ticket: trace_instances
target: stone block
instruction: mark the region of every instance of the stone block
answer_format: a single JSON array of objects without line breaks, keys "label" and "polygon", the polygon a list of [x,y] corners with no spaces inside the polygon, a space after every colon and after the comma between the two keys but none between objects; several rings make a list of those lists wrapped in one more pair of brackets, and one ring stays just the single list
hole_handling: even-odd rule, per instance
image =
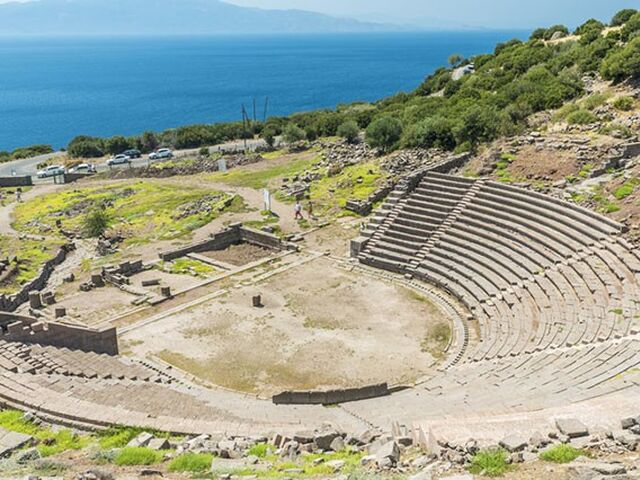
[{"label": "stone block", "polygon": [[378,465],[385,465],[389,460],[394,465],[399,461],[400,457],[400,449],[398,445],[395,441],[390,441],[383,445],[379,448],[376,454],[376,458]]},{"label": "stone block", "polygon": [[147,446],[149,449],[158,451],[161,450],[167,450],[171,448],[170,442],[165,438],[154,438],[149,441],[149,442]]},{"label": "stone block", "polygon": [[556,426],[561,433],[571,438],[576,438],[580,437],[587,436],[589,433],[588,429],[583,423],[576,419],[568,418],[570,419],[556,419]]},{"label": "stone block", "polygon": [[510,452],[518,452],[523,450],[527,447],[528,443],[527,439],[523,435],[514,434],[505,438],[499,442],[499,445],[505,449]]},{"label": "stone block", "polygon": [[0,458],[10,455],[14,451],[26,445],[30,444],[33,440],[32,436],[20,433],[7,431],[3,429],[0,429]]},{"label": "stone block", "polygon": [[133,439],[126,445],[129,447],[144,447],[148,446],[150,442],[154,439],[153,435],[147,432],[142,432]]}]

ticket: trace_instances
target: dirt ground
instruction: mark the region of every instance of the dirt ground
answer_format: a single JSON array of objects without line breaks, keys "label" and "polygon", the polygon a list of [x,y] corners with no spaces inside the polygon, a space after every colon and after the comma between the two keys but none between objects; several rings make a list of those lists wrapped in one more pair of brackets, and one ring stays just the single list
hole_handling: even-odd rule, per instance
[{"label": "dirt ground", "polygon": [[[434,357],[423,350],[422,343],[435,325],[449,324],[445,314],[427,299],[407,290],[373,279],[355,275],[336,267],[329,258],[321,257],[309,263],[289,269],[258,285],[244,286],[232,289],[225,296],[132,331],[123,336],[135,356],[156,356],[210,383],[237,390],[269,395],[288,389],[314,389],[364,385],[386,381],[392,384],[412,382],[428,373],[435,363]],[[252,295],[262,294],[264,308],[252,308]]]},{"label": "dirt ground", "polygon": [[273,255],[274,251],[251,244],[245,243],[236,245],[232,245],[223,250],[214,250],[206,252],[202,252],[201,255],[228,264],[236,266],[243,266],[270,256]]}]

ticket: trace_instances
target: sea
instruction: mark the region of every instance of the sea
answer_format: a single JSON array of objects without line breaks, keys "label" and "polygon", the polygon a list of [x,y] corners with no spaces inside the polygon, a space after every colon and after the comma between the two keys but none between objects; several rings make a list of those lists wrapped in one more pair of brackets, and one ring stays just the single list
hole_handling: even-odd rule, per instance
[{"label": "sea", "polygon": [[334,108],[340,104],[358,101],[373,101],[393,94],[412,91],[434,70],[445,64],[453,52],[465,56],[492,52],[496,44],[514,38],[526,39],[529,32],[505,30],[413,33],[248,36],[83,38],[73,37],[46,38],[42,37],[0,38],[0,151],[38,143],[51,144],[55,149],[63,147],[76,135],[112,136],[138,134],[146,130],[158,131],[189,124],[241,120],[243,107],[249,116],[258,119],[323,108]]}]

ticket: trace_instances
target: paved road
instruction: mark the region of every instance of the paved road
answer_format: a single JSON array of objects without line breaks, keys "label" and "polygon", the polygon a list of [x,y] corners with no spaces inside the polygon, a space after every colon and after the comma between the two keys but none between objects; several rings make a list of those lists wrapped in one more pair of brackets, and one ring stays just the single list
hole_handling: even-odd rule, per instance
[{"label": "paved road", "polygon": [[[37,165],[43,162],[64,154],[60,151],[55,153],[47,154],[0,164],[0,177],[35,175],[37,171]],[[224,151],[231,152],[244,150],[244,141],[234,141],[217,145],[210,147],[210,151]],[[198,154],[199,148],[193,149],[178,150],[174,151],[176,158],[182,158]],[[247,140],[246,148],[250,150],[254,150],[259,147],[265,145],[264,140],[260,139]],[[132,163],[133,167],[139,167],[147,165],[149,161],[146,155],[139,159],[134,159]],[[109,169],[104,160],[100,160],[101,163],[97,164],[98,170],[103,171]],[[124,166],[119,166],[113,168],[127,168]]]}]

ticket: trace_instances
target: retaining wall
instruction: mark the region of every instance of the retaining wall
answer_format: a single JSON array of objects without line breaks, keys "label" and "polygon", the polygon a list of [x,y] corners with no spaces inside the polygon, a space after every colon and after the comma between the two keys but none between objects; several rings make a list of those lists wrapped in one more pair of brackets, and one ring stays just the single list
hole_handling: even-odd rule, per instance
[{"label": "retaining wall", "polygon": [[53,322],[46,322],[30,317],[0,312],[0,339],[25,343],[45,345],[97,353],[112,355],[118,355],[118,346],[116,328],[112,327],[98,330],[84,327]]},{"label": "retaining wall", "polygon": [[387,383],[356,388],[322,391],[287,391],[274,396],[272,398],[273,403],[279,405],[289,405],[293,404],[304,405],[324,405],[337,404],[379,397],[391,395]]},{"label": "retaining wall", "polygon": [[223,250],[232,245],[245,242],[267,248],[281,250],[289,248],[287,244],[278,237],[268,233],[243,227],[242,224],[235,224],[222,231],[211,235],[210,239],[183,247],[178,249],[160,253],[160,258],[164,261],[169,261],[180,258],[192,253],[198,253],[216,250]]},{"label": "retaining wall", "polygon": [[30,176],[14,176],[10,177],[0,177],[0,187],[10,187],[29,186],[33,186],[32,177]]},{"label": "retaining wall", "polygon": [[71,243],[62,246],[59,250],[55,257],[45,263],[38,274],[34,279],[22,286],[21,290],[17,294],[9,296],[4,295],[0,295],[0,311],[7,312],[14,312],[21,304],[25,303],[28,299],[29,292],[34,291],[40,291],[46,288],[47,283],[54,269],[66,259],[68,253],[75,249],[75,245]]}]

